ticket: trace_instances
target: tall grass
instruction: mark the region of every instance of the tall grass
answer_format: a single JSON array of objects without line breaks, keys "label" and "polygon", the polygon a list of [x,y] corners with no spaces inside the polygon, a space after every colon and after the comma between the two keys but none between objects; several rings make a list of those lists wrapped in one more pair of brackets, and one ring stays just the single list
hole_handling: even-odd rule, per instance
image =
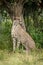
[{"label": "tall grass", "polygon": [[11,50],[12,49],[12,45],[11,36],[11,27],[12,23],[10,19],[6,21],[5,20],[0,23],[0,49],[4,49]]}]

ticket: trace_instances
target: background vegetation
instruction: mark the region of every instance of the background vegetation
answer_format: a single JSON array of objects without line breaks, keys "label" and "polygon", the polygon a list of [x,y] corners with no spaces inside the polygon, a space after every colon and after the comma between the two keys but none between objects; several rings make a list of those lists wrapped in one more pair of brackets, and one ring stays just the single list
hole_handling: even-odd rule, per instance
[{"label": "background vegetation", "polygon": [[[36,46],[37,48],[43,48],[43,9],[41,9],[39,8],[35,5],[35,2],[34,5],[32,3],[27,3],[27,5],[26,6],[24,5],[25,10],[24,11],[25,13],[24,13],[25,26],[26,26],[26,29],[28,33],[31,35],[35,42],[36,42]],[[12,26],[12,22],[8,14],[4,9],[3,12],[2,12],[3,14],[1,15],[1,13],[0,13],[0,49],[7,49],[7,50],[12,50],[12,40],[11,40],[11,26]],[[33,6],[32,5],[33,5]],[[34,5],[35,5],[35,6]],[[27,10],[27,11],[26,11]]]}]

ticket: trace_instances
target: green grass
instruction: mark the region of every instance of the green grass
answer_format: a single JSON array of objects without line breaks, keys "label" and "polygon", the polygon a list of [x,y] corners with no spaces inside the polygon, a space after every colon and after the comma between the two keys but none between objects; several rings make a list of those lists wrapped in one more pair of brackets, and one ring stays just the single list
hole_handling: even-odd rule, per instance
[{"label": "green grass", "polygon": [[16,52],[16,53],[5,51],[0,50],[0,65],[43,65],[43,50],[34,51],[29,53],[30,54],[26,54],[24,51],[24,53],[20,53]]}]

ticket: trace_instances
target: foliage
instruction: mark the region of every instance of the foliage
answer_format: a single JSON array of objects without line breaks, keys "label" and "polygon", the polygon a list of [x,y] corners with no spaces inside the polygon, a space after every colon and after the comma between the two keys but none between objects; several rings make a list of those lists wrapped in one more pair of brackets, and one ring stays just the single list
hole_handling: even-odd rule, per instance
[{"label": "foliage", "polygon": [[9,50],[7,49],[11,50],[12,48],[12,44],[10,30],[11,32],[11,21],[9,19],[8,21],[4,20],[3,22],[0,22],[0,49],[5,49]]},{"label": "foliage", "polygon": [[[27,32],[30,34],[36,43],[37,48],[43,48],[43,16],[41,15],[43,12],[39,15],[38,14],[36,19],[36,16],[34,20],[33,18],[30,14],[28,17],[26,15],[25,19],[25,23]],[[12,49],[12,45],[11,36],[11,27],[12,23],[10,19],[6,19],[5,17],[4,21],[3,19],[1,23],[0,21],[0,49],[8,49],[8,50]],[[38,13],[35,13],[35,17],[36,15]]]},{"label": "foliage", "polygon": [[[26,2],[24,5],[24,9],[23,9],[25,13],[24,12],[24,17],[26,29],[27,31],[32,37],[34,39],[36,43],[37,48],[43,48],[43,4],[42,6],[43,1],[41,0],[36,0],[32,1],[34,0],[29,0],[29,2]],[[1,11],[2,15],[0,15],[0,49],[12,49],[12,45],[11,34],[11,25],[12,25],[9,15],[6,11],[4,6],[1,6],[0,9],[0,13]],[[5,0],[9,2],[10,3],[8,4],[13,3],[14,0]],[[41,3],[41,1],[42,1],[42,2]],[[38,4],[39,4],[39,5],[38,6]]]},{"label": "foliage", "polygon": [[[34,12],[34,14],[33,13],[31,14],[30,12],[31,15],[28,16],[27,17],[25,17],[25,24],[26,24],[26,29],[28,33],[30,33],[30,35],[32,36],[36,43],[36,45],[38,48],[43,48],[43,11],[40,13],[40,15],[38,15],[38,11],[36,10],[37,12]],[[33,16],[32,15],[33,14]],[[33,17],[34,16],[34,17]]]}]

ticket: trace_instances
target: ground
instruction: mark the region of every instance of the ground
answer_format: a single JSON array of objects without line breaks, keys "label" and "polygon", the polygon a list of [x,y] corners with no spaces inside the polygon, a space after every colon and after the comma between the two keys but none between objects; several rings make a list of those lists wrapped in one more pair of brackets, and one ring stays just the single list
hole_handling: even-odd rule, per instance
[{"label": "ground", "polygon": [[39,51],[41,50],[31,52],[28,54],[27,54],[24,52],[19,53],[17,52],[13,53],[13,52],[4,51],[0,50],[0,65],[43,65],[43,50]]}]

